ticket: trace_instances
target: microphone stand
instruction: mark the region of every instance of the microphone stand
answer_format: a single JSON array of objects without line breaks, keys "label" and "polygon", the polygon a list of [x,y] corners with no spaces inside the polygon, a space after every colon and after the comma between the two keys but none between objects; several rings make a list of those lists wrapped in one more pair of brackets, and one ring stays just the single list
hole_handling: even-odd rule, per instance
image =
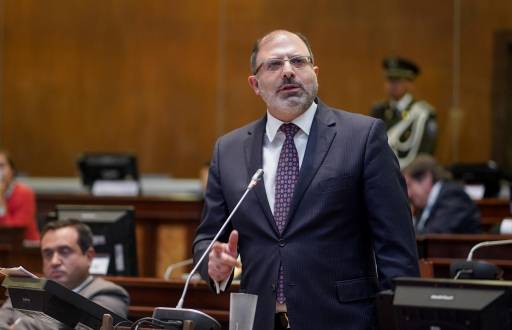
[{"label": "microphone stand", "polygon": [[244,193],[226,220],[212,240],[192,270],[187,277],[181,297],[176,307],[177,308],[171,308],[159,307],[155,308],[153,315],[153,319],[163,320],[178,321],[179,325],[172,321],[172,327],[180,326],[186,320],[194,321],[194,329],[197,330],[207,329],[212,330],[221,329],[220,324],[215,319],[204,313],[197,310],[183,308],[184,301],[188,288],[190,280],[208,254],[212,247],[229,223],[231,219],[247,195],[261,179],[263,173],[263,169],[258,169],[252,177]]},{"label": "microphone stand", "polygon": [[[473,261],[473,256],[476,250],[482,247],[493,246],[505,245],[512,244],[512,239],[507,240],[487,241],[478,243],[472,247],[465,261],[458,261],[454,262],[451,266],[457,270],[457,272],[453,279],[458,279],[461,275],[465,273],[470,274],[474,274],[477,270],[484,275],[483,278],[492,276],[497,277],[495,274],[499,274],[500,269],[496,266],[487,262],[481,261]],[[477,276],[479,278],[483,276]]]}]

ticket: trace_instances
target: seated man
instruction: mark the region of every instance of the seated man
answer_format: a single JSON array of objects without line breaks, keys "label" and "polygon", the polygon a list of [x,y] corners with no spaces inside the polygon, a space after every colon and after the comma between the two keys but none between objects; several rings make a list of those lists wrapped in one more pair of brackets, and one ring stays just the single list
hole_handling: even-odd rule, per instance
[{"label": "seated man", "polygon": [[438,164],[432,156],[423,154],[418,156],[412,163],[403,170],[407,185],[409,198],[415,213],[414,221],[417,234],[438,233],[480,233],[480,216],[479,209],[464,190],[462,186],[450,181],[451,175]]},{"label": "seated man", "polygon": [[39,234],[35,218],[35,198],[34,193],[31,188],[15,180],[15,168],[14,163],[9,155],[6,151],[0,151],[0,225],[12,227],[21,227],[25,228],[25,240],[39,241]]},{"label": "seated man", "polygon": [[[48,223],[42,231],[41,248],[43,263],[43,271],[46,278],[51,279],[91,300],[96,303],[123,317],[127,316],[129,297],[127,292],[120,286],[100,278],[95,278],[89,274],[89,268],[95,253],[93,246],[92,234],[89,227],[77,220],[61,220]],[[0,310],[0,330],[10,325],[15,324],[11,329],[48,329],[48,320],[37,321],[29,318],[11,308],[10,300],[8,299]]]}]

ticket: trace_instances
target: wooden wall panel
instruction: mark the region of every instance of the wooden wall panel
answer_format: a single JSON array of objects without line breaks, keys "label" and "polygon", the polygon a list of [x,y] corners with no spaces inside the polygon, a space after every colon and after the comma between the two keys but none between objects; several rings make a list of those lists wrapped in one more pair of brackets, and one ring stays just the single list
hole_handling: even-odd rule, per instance
[{"label": "wooden wall panel", "polygon": [[[417,95],[426,99],[437,108],[440,124],[440,143],[436,154],[443,163],[460,160],[481,161],[489,159],[491,151],[491,87],[493,35],[497,29],[512,29],[512,2],[506,0],[486,1],[472,0],[460,1],[461,27],[461,52],[460,117],[453,117],[449,112],[452,107],[454,2],[442,0],[419,2],[403,0],[353,1],[348,0],[254,1],[225,0],[190,2],[148,0],[91,0],[1,1],[0,75],[0,143],[11,150],[21,170],[33,175],[63,176],[75,174],[74,160],[81,151],[130,151],[138,154],[141,171],[167,173],[180,177],[195,176],[203,162],[210,157],[211,149],[217,136],[257,118],[264,112],[264,105],[250,90],[246,81],[249,70],[249,53],[254,40],[272,29],[283,28],[303,32],[310,38],[320,70],[320,96],[328,104],[355,112],[367,113],[372,104],[383,97],[383,79],[380,63],[384,56],[397,54],[415,59],[424,69],[416,84]],[[454,122],[460,126],[460,133],[453,130]]]},{"label": "wooden wall panel", "polygon": [[182,2],[152,1],[9,1],[4,4],[3,82],[1,132],[2,141],[13,153],[20,168],[34,175],[74,175],[74,160],[79,152],[108,150],[136,152],[140,159],[140,166],[144,172],[161,172],[179,175],[193,175],[210,149],[215,134],[209,124],[215,120],[215,94],[217,6],[215,2],[206,2],[201,7]]}]

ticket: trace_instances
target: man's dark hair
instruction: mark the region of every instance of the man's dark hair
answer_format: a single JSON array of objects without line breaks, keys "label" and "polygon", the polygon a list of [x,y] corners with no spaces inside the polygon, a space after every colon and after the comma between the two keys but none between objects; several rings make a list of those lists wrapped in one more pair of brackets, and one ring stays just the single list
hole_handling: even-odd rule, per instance
[{"label": "man's dark hair", "polygon": [[[253,46],[250,58],[251,71],[254,75],[256,73],[257,63],[256,64],[257,57],[260,47],[261,42],[268,36],[277,32],[289,32],[289,31],[282,30],[278,30],[270,33],[256,40],[256,41]],[[308,39],[302,34],[298,32],[290,32],[290,33],[294,34],[300,38],[304,43],[308,49],[309,55],[311,58],[311,63],[314,63],[314,58],[312,50]]]},{"label": "man's dark hair", "polygon": [[84,254],[90,247],[93,247],[93,237],[92,232],[89,226],[75,219],[66,219],[60,220],[52,221],[46,224],[42,230],[41,235],[41,240],[48,231],[55,230],[68,227],[72,227],[77,231],[78,235],[78,239],[77,243]]},{"label": "man's dark hair", "polygon": [[425,154],[420,154],[406,167],[402,171],[404,175],[409,175],[414,181],[420,181],[424,178],[427,173],[431,173],[433,183],[442,180],[448,180],[452,179],[451,174],[440,165],[437,162],[431,155]]}]

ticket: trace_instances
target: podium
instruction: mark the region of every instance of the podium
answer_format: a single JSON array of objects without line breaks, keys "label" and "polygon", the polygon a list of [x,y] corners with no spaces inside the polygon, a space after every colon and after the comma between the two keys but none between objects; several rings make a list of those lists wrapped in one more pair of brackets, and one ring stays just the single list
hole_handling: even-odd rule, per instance
[{"label": "podium", "polygon": [[101,329],[103,314],[110,314],[114,324],[125,322],[128,323],[129,321],[105,308],[51,280],[42,278],[37,278],[6,276],[2,284],[8,291],[11,301],[13,307],[24,314],[28,317],[46,319],[50,318],[61,324],[62,328],[67,329]]}]

